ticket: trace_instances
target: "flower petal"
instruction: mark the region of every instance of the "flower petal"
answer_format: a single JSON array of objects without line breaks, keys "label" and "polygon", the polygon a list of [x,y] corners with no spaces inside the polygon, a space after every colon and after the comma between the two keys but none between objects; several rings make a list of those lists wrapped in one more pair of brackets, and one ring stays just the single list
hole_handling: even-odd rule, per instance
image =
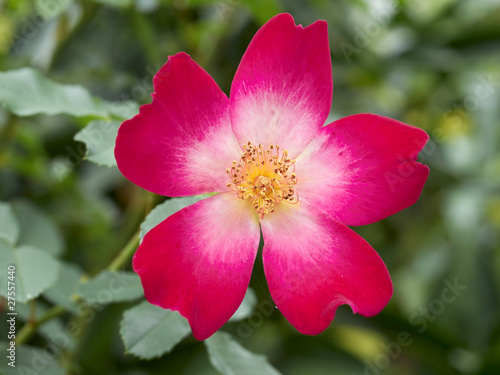
[{"label": "flower petal", "polygon": [[260,234],[258,219],[250,205],[230,193],[223,193],[198,202],[174,214],[147,233],[133,258],[133,268],[141,278],[146,298],[150,303],[166,308],[179,311],[189,321],[195,339],[202,340],[210,336],[230,318],[242,302],[249,283],[253,264],[257,253]]},{"label": "flower petal", "polygon": [[334,317],[337,307],[342,304],[350,305],[354,313],[358,312],[365,316],[373,316],[380,312],[391,298],[393,290],[389,274],[381,258],[365,240],[350,229],[309,205],[300,202],[296,205],[281,204],[275,212],[265,217],[261,222],[264,241],[263,258],[265,273],[271,295],[277,306],[292,325],[303,334],[318,334],[327,328]]},{"label": "flower petal", "polygon": [[256,33],[242,59],[235,76],[231,89],[231,118],[233,129],[241,145],[250,140],[253,144],[278,144],[289,151],[291,158],[299,154],[317,133],[326,120],[331,106],[333,85],[330,52],[328,38],[327,25],[325,21],[318,21],[305,28],[295,25],[293,18],[288,14],[279,14],[271,19]]},{"label": "flower petal", "polygon": [[228,178],[225,172],[232,160],[237,160],[242,154],[231,128],[229,114],[229,100],[209,75],[184,52],[169,57],[168,61],[155,76],[153,81],[155,90],[151,104],[142,106],[139,114],[121,125],[116,142],[115,155],[120,171],[132,182],[154,193],[171,196],[186,196],[204,193],[225,191]]},{"label": "flower petal", "polygon": [[363,225],[375,222],[395,213],[415,203],[419,196],[429,173],[429,167],[416,162],[417,156],[428,140],[428,136],[423,130],[386,117],[369,114],[358,114],[341,119],[323,128],[319,137],[314,140],[297,159],[296,170],[298,181],[296,188],[301,200],[316,207],[346,225]]}]

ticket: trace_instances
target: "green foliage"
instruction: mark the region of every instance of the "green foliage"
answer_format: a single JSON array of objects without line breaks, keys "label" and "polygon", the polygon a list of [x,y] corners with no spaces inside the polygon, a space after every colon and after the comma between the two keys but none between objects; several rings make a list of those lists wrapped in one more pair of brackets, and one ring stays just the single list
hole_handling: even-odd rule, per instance
[{"label": "green foliage", "polygon": [[174,347],[177,344],[190,333],[189,325],[186,319],[181,316],[178,312],[164,309],[153,305],[146,301],[144,301],[135,307],[126,311],[121,322],[120,332],[127,352],[144,359],[151,359],[162,355],[171,351]]},{"label": "green foliage", "polygon": [[[17,375],[21,374],[32,375],[66,375],[66,370],[60,366],[56,359],[48,355],[46,351],[40,348],[31,346],[23,346],[16,349],[17,352],[16,357],[16,366],[14,367],[8,366],[5,361],[0,362],[0,370],[3,375]],[[7,350],[10,346],[10,344],[0,342],[0,349],[3,353],[7,353]]]},{"label": "green foliage", "polygon": [[[19,302],[25,302],[37,297],[45,290],[52,286],[57,280],[59,269],[59,264],[51,255],[44,251],[28,245],[23,245],[16,247],[0,239],[0,260],[3,268],[0,272],[0,293],[4,296],[8,295],[7,290],[9,275],[6,265],[15,265],[16,297]],[[50,269],[50,272],[45,271]]]},{"label": "green foliage", "polygon": [[250,287],[246,293],[243,302],[237,310],[229,320],[230,322],[239,321],[249,318],[252,314],[254,310],[257,303],[257,297],[254,291]]},{"label": "green foliage", "polygon": [[122,7],[127,7],[133,4],[133,1],[131,0],[92,0],[94,1],[98,3],[99,3],[111,6]]},{"label": "green foliage", "polygon": [[41,113],[50,115],[61,114],[68,114],[74,116],[106,116],[107,112],[103,107],[102,103],[92,97],[83,87],[76,85],[64,85],[56,83],[46,78],[39,72],[33,69],[27,68],[0,73],[0,102],[9,111],[19,116],[28,116]]},{"label": "green foliage", "polygon": [[57,2],[49,2],[45,0],[35,0],[35,8],[38,14],[43,14],[47,18],[51,19],[61,15],[66,11],[67,11],[70,6],[74,4],[74,0],[57,0]]},{"label": "green foliage", "polygon": [[[44,338],[48,342],[59,346],[63,343],[69,349],[75,349],[75,340],[67,334],[65,325],[62,318],[57,317],[48,321],[38,328],[38,334]],[[49,307],[42,301],[31,301],[27,303],[20,303],[16,305],[16,310],[18,319],[22,320],[25,324],[31,320],[29,319],[34,319],[41,320],[49,311]]]},{"label": "green foliage", "polygon": [[171,198],[160,204],[155,207],[148,215],[140,227],[140,236],[141,240],[150,230],[170,216],[176,212],[186,207],[199,201],[200,200],[205,199],[211,196],[210,194],[203,194],[201,195],[193,196],[189,197]]},{"label": "green foliage", "polygon": [[30,202],[26,200],[17,200],[12,203],[13,208],[20,226],[20,236],[16,242],[18,246],[23,245],[28,245],[42,249],[55,257],[59,256],[64,250],[64,244],[62,236],[58,227],[54,225],[44,212],[39,209]]},{"label": "green foliage", "polygon": [[0,239],[4,239],[10,243],[16,243],[18,239],[20,230],[18,222],[11,205],[5,202],[0,202]]},{"label": "green foliage", "polygon": [[83,276],[83,271],[76,265],[72,263],[61,262],[59,278],[57,283],[52,287],[46,290],[42,295],[53,304],[61,306],[67,311],[77,315],[81,312],[78,306],[77,300],[78,296],[77,292],[79,283]]},{"label": "green foliage", "polygon": [[131,301],[139,298],[143,296],[143,291],[140,280],[138,275],[132,272],[124,271],[117,271],[113,272],[107,271],[103,271],[94,278],[78,286],[77,293],[78,295],[90,303],[104,304],[116,302]]},{"label": "green foliage", "polygon": [[119,127],[121,123],[118,121],[111,121],[95,120],[90,122],[87,126],[76,134],[74,138],[77,141],[83,142],[87,147],[87,151],[86,158],[91,161],[99,165],[111,167],[116,165],[116,161],[114,155],[114,147]]},{"label": "green foliage", "polygon": [[[247,6],[254,18],[262,24],[266,22],[275,15],[283,12],[283,8],[277,0],[257,0],[253,1],[249,1],[245,2],[245,6]],[[224,6],[225,2],[220,2],[221,6]]]},{"label": "green foliage", "polygon": [[245,349],[236,342],[229,334],[222,332],[217,332],[205,341],[206,346],[209,354],[210,361],[215,368],[225,375],[249,375],[253,374],[272,375],[277,375],[281,374],[270,365],[264,356],[254,354]]},{"label": "green foliage", "polygon": [[[59,270],[59,262],[53,257],[62,251],[62,243],[59,232],[46,216],[30,203],[26,201],[18,201],[11,205],[4,202],[0,203],[0,218],[4,232],[0,241],[0,259],[3,267],[0,271],[0,294],[8,297],[9,280],[16,285],[15,298],[22,303],[37,297],[57,281]],[[10,270],[7,266],[15,266],[15,271]]]},{"label": "green foliage", "polygon": [[[16,369],[10,367],[0,358],[0,374],[128,374],[278,374],[270,364],[289,375],[352,374],[497,374],[500,367],[500,277],[500,197],[500,133],[499,4],[493,1],[384,1],[176,0],[83,0],[31,1],[3,1],[0,16],[0,313],[0,335],[7,331],[9,265],[15,265],[17,325]],[[432,169],[421,198],[415,205],[376,224],[355,228],[382,256],[393,278],[395,294],[385,311],[368,320],[340,307],[332,327],[317,337],[301,336],[288,324],[270,299],[259,254],[247,296],[229,323],[202,345],[191,338],[188,323],[177,313],[146,303],[139,279],[131,270],[130,256],[148,231],[174,213],[210,195],[168,199],[155,206],[158,199],[127,182],[118,171],[113,151],[119,124],[138,113],[139,105],[151,101],[152,77],[173,53],[187,51],[229,95],[233,74],[255,31],[275,13],[291,12],[298,24],[307,25],[320,18],[328,21],[335,88],[330,121],[353,113],[372,112],[392,117],[427,130],[432,139],[418,158]],[[7,352],[7,336],[0,336],[0,352]],[[407,331],[411,344],[402,345],[400,338]]]},{"label": "green foliage", "polygon": [[[161,356],[166,353],[170,352],[173,348],[191,332],[189,325],[186,319],[180,315],[177,311],[166,310],[151,304],[146,300],[136,306],[125,311],[120,326],[120,333],[126,348],[127,352],[143,359],[150,359]],[[244,299],[240,307],[231,318],[230,322],[240,321],[251,316],[256,303],[256,296],[252,289],[248,289]]]}]

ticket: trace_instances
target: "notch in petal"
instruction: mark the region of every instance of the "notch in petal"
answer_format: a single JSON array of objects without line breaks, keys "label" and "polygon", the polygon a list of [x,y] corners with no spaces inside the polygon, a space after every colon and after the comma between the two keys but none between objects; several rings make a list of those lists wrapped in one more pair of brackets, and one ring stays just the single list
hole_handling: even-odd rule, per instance
[{"label": "notch in petal", "polygon": [[393,291],[392,284],[387,268],[378,254],[364,239],[347,227],[307,204],[300,203],[295,206],[283,206],[261,221],[264,243],[263,256],[264,268],[271,295],[277,306],[290,323],[301,333],[312,335],[320,333],[329,326],[339,305],[348,304],[354,312],[366,316],[374,316],[382,310],[391,298]]}]

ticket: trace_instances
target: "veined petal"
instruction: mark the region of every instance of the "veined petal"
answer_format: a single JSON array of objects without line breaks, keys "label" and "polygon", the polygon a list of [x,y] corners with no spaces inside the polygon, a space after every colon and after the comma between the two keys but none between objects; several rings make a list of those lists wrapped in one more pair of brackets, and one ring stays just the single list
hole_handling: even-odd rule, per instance
[{"label": "veined petal", "polygon": [[238,67],[231,89],[231,119],[233,128],[240,144],[250,141],[254,144],[278,144],[287,149],[292,158],[299,154],[318,132],[325,122],[331,107],[333,85],[330,52],[328,38],[327,25],[325,21],[318,21],[305,28],[295,25],[294,20],[290,14],[279,14],[266,23],[254,36]]},{"label": "veined petal", "polygon": [[296,170],[298,181],[296,188],[301,200],[316,207],[346,225],[364,225],[378,221],[415,203],[421,192],[429,173],[429,167],[416,162],[417,156],[428,140],[428,136],[423,130],[386,117],[370,114],[360,114],[343,118],[323,128],[319,137],[313,140],[297,159]]},{"label": "veined petal", "polygon": [[185,53],[179,53],[169,57],[168,61],[155,76],[153,81],[155,90],[151,104],[142,106],[139,114],[121,125],[116,142],[115,155],[120,171],[131,181],[147,190],[159,194],[171,196],[187,196],[210,192],[226,191],[227,176],[225,170],[232,160],[237,160],[241,154],[241,149],[238,145],[230,124],[229,109],[229,100],[210,76]]},{"label": "veined petal", "polygon": [[265,273],[271,295],[278,308],[293,326],[303,334],[318,334],[328,327],[334,317],[337,307],[342,304],[349,304],[353,311],[365,316],[373,316],[380,312],[391,298],[393,290],[389,274],[382,260],[372,247],[361,237],[347,227],[303,202],[296,205],[280,205],[273,214],[261,219],[261,227],[264,240],[263,259]]},{"label": "veined petal", "polygon": [[171,216],[147,233],[133,258],[133,268],[141,278],[146,298],[150,303],[166,308],[179,311],[189,322],[195,338],[199,340],[206,339],[222,326],[233,314],[242,302],[249,283],[252,269],[258,248],[260,233],[257,215],[247,203],[239,199],[233,193],[222,193],[189,206]]}]

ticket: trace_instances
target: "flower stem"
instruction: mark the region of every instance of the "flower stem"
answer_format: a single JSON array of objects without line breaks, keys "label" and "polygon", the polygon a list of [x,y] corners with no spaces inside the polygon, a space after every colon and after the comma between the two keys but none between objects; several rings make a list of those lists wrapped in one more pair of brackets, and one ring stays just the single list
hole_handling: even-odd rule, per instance
[{"label": "flower stem", "polygon": [[112,271],[117,271],[127,263],[132,257],[139,244],[139,234],[140,228],[131,238],[120,252],[112,261],[107,268],[107,270]]},{"label": "flower stem", "polygon": [[[140,227],[136,232],[130,239],[120,252],[112,261],[107,268],[107,270],[112,271],[116,271],[123,267],[132,257],[139,244]],[[156,196],[155,194],[147,192],[146,201],[144,217],[146,217],[152,209]]]},{"label": "flower stem", "polygon": [[55,306],[49,310],[39,319],[35,321],[29,320],[22,328],[19,332],[16,338],[16,344],[19,345],[23,344],[29,340],[35,333],[37,328],[41,325],[50,320],[60,315],[65,312],[64,308],[60,306]]},{"label": "flower stem", "polygon": [[5,125],[0,133],[0,168],[3,168],[5,163],[7,162],[9,152],[11,152],[8,146],[8,144],[12,139],[15,135],[15,129],[19,122],[19,118],[13,115],[9,117],[9,119],[6,125]]},{"label": "flower stem", "polygon": [[31,322],[36,322],[36,302],[34,299],[30,301],[30,313],[28,321]]}]

